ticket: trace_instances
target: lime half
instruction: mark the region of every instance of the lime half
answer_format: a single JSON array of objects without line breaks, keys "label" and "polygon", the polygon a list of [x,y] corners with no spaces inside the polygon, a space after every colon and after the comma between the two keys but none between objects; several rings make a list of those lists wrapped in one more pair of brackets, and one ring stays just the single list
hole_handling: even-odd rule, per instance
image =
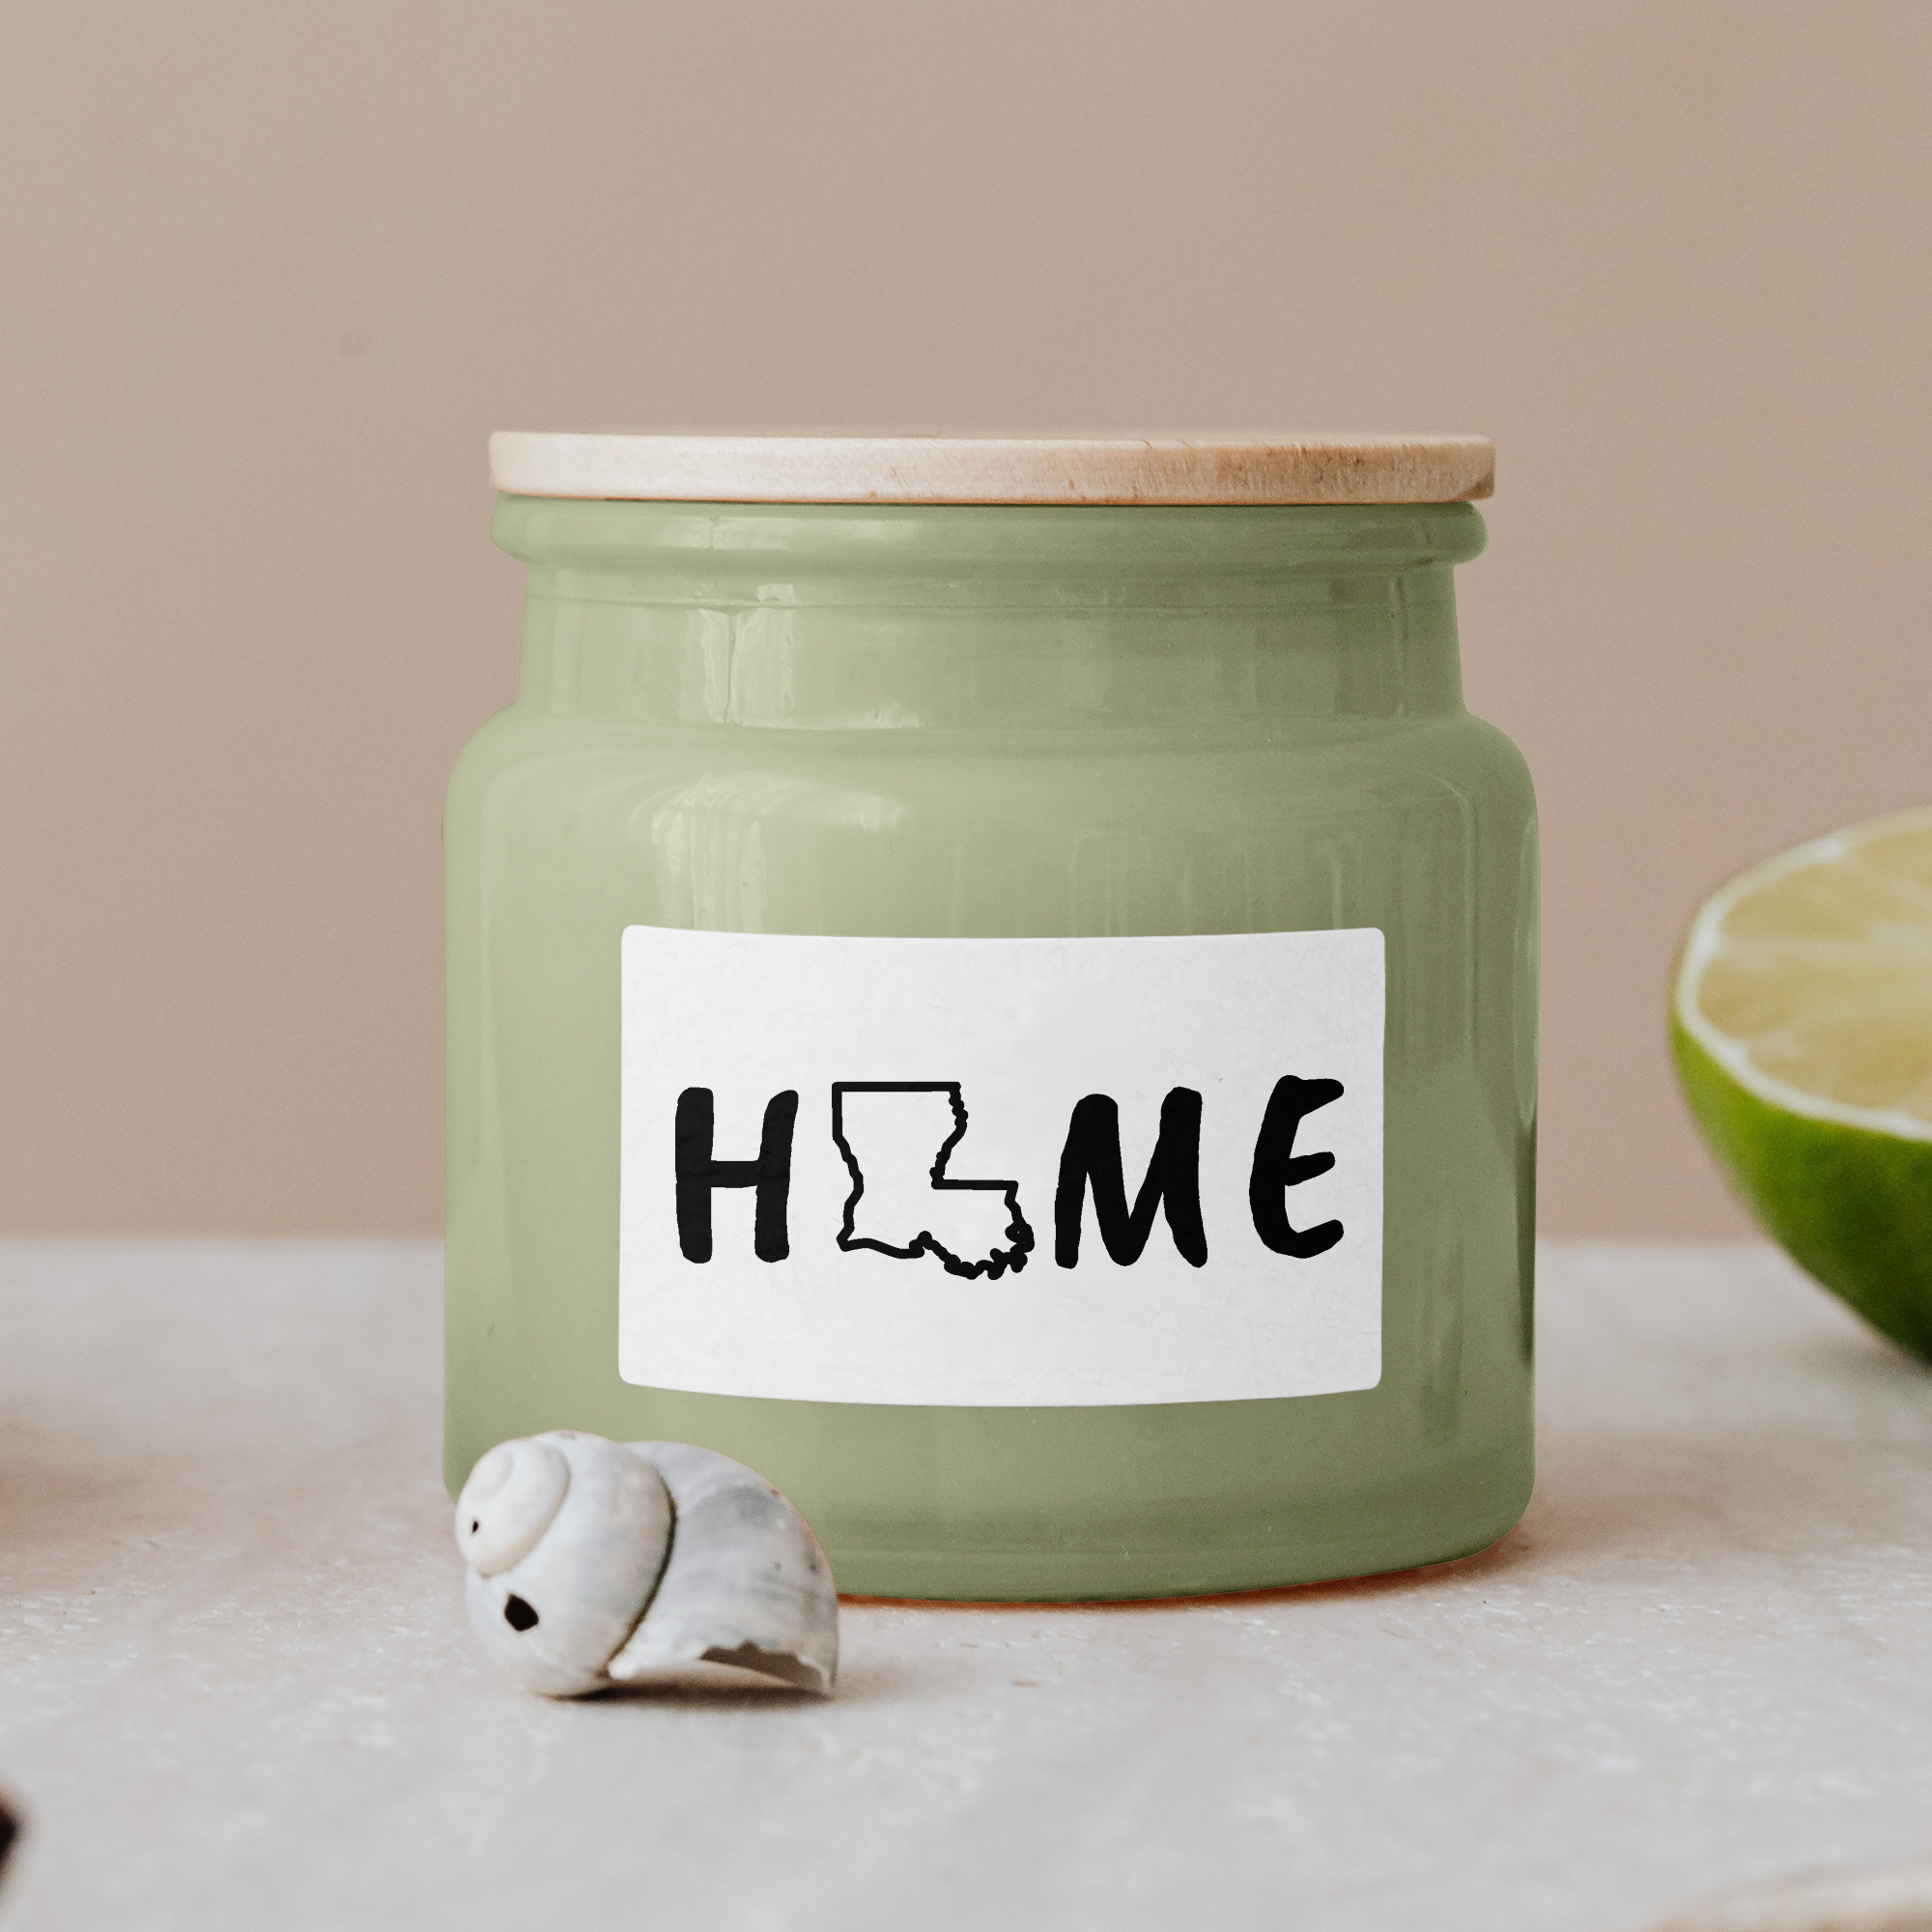
[{"label": "lime half", "polygon": [[1932,1358],[1932,807],[1889,815],[1806,843],[1747,869],[1721,888],[1698,912],[1679,955],[1672,1004],[1672,1043],[1687,1096],[1703,1132],[1751,1213],[1799,1264],[1894,1341]]}]

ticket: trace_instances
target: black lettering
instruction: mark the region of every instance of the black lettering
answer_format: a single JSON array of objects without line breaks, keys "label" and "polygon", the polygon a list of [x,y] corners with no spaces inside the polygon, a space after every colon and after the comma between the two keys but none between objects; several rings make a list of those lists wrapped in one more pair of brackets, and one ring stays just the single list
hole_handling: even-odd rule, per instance
[{"label": "black lettering", "polygon": [[1138,1261],[1150,1236],[1156,1206],[1162,1207],[1177,1249],[1195,1268],[1205,1265],[1208,1254],[1200,1207],[1199,1164],[1202,1096],[1197,1091],[1176,1087],[1162,1103],[1157,1142],[1132,1210],[1126,1208],[1116,1100],[1107,1094],[1088,1094],[1074,1107],[1062,1155],[1055,1205],[1056,1261],[1064,1268],[1078,1264],[1085,1199],[1091,1183],[1095,1223],[1111,1259],[1124,1266]]},{"label": "black lettering", "polygon": [[686,1088],[677,1100],[673,1136],[676,1181],[675,1196],[680,1248],[687,1261],[708,1264],[713,1254],[712,1191],[717,1188],[755,1187],[754,1251],[760,1262],[775,1263],[789,1257],[787,1214],[793,1135],[799,1096],[795,1090],[774,1095],[765,1108],[759,1151],[755,1160],[721,1161],[714,1158],[714,1095],[711,1089]]},{"label": "black lettering", "polygon": [[1298,1156],[1293,1152],[1296,1129],[1305,1116],[1342,1096],[1343,1084],[1333,1079],[1305,1080],[1287,1075],[1277,1081],[1269,1099],[1256,1145],[1249,1190],[1250,1209],[1258,1236],[1272,1252],[1299,1259],[1314,1258],[1335,1245],[1344,1236],[1344,1224],[1335,1218],[1299,1232],[1289,1221],[1284,1190],[1325,1173],[1335,1165],[1335,1156],[1326,1151]]}]

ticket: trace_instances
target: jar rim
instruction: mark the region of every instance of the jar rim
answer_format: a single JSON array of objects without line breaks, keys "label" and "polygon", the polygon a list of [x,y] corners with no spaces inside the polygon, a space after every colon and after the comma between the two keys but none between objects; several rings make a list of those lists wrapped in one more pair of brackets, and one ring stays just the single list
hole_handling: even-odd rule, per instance
[{"label": "jar rim", "polygon": [[560,497],[503,493],[497,497],[490,532],[495,546],[542,574],[553,592],[568,578],[572,595],[615,594],[624,581],[647,600],[746,598],[758,602],[862,596],[919,607],[945,593],[982,606],[998,587],[1018,602],[1150,595],[1160,602],[1256,596],[1272,601],[1295,584],[1314,596],[1319,579],[1387,577],[1467,562],[1483,551],[1487,535],[1481,513],[1468,501],[1402,505],[1083,505],[763,503]]},{"label": "jar rim", "polygon": [[1236,434],[1177,437],[799,434],[732,436],[502,431],[490,437],[491,482],[503,494],[528,497],[699,502],[1068,505],[1381,505],[1445,503],[1488,498],[1493,490],[1494,447],[1490,438],[1455,435]]}]

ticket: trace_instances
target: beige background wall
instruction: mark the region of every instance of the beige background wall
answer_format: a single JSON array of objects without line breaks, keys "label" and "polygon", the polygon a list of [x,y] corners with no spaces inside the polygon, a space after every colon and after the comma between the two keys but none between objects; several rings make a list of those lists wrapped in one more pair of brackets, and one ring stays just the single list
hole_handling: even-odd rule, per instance
[{"label": "beige background wall", "polygon": [[1491,554],[1463,573],[1469,700],[1524,746],[1546,807],[1545,1226],[1553,1233],[1728,1233],[1739,1226],[1679,1112],[1660,1037],[1667,957],[1688,909],[1729,868],[1811,831],[1932,795],[1927,751],[1932,6],[1901,5],[1178,4],[497,5],[482,0],[87,6],[13,10],[0,111],[0,1227],[22,1229],[430,1230],[439,1216],[439,798],[454,749],[512,689],[520,573],[486,545],[485,435],[493,427],[804,424],[1427,427],[1492,432],[1502,451]]}]

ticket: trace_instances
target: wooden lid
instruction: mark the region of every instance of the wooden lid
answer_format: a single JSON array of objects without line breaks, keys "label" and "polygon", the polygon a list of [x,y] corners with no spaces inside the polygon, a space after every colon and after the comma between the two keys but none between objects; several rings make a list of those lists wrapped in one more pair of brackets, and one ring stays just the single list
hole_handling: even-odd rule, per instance
[{"label": "wooden lid", "polygon": [[490,439],[491,476],[498,492],[536,497],[736,502],[1060,504],[1396,504],[1487,498],[1492,491],[1494,445],[1485,438],[1455,436],[1255,435],[1176,439],[867,436],[709,436],[499,432]]}]

